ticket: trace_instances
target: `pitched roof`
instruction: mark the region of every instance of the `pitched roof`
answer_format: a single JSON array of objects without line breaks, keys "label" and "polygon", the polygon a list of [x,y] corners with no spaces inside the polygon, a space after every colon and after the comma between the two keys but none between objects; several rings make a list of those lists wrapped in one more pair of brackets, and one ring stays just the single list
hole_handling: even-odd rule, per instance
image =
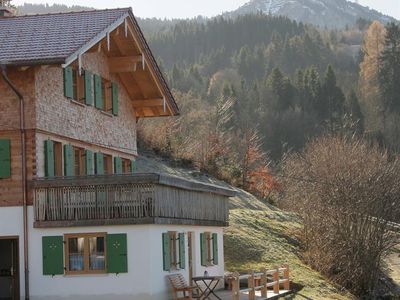
[{"label": "pitched roof", "polygon": [[169,103],[173,115],[179,115],[179,109],[146,41],[142,32],[130,8],[121,8],[119,9],[97,10],[77,12],[20,16],[0,18],[0,64],[9,65],[58,64],[68,64],[77,59],[78,55],[88,50],[93,44],[98,42],[128,18],[132,21],[133,27],[141,45],[143,53],[154,72]]},{"label": "pitched roof", "polygon": [[7,64],[17,64],[53,62],[64,61],[72,53],[76,51],[98,34],[124,15],[128,14],[131,9],[114,9],[112,10],[103,10],[53,14],[20,16],[5,18],[0,18],[0,63]]}]

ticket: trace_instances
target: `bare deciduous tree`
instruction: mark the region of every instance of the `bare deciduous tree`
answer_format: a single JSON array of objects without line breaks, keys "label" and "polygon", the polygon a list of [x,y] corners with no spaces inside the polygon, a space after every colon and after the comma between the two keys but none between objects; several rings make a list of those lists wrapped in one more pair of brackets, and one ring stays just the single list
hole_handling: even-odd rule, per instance
[{"label": "bare deciduous tree", "polygon": [[304,259],[313,267],[356,294],[362,296],[374,297],[383,260],[389,249],[397,243],[398,235],[393,228],[393,221],[399,220],[400,202],[400,160],[396,157],[390,157],[388,153],[359,139],[348,139],[340,137],[324,137],[309,144],[301,154],[290,154],[285,160],[282,167],[285,196],[282,202],[283,206],[299,213],[305,222],[301,237],[305,245]]}]

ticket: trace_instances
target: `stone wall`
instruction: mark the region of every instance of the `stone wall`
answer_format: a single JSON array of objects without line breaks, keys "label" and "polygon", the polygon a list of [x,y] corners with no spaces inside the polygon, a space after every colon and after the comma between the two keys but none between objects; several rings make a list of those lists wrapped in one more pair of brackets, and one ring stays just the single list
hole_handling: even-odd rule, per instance
[{"label": "stone wall", "polygon": [[93,106],[80,105],[64,97],[63,70],[60,66],[50,66],[46,68],[38,68],[35,75],[37,122],[37,128],[44,131],[77,140],[110,148],[116,148],[133,155],[137,153],[136,142],[136,120],[132,104],[123,86],[118,77],[113,76],[109,73],[107,60],[104,54],[100,53],[87,53],[82,56],[83,62],[83,68],[117,83],[119,88],[119,116],[113,116],[105,113],[97,109]]},{"label": "stone wall", "polygon": [[[24,96],[25,104],[25,118],[27,133],[26,137],[28,160],[28,179],[44,176],[44,140],[49,138],[58,141],[89,149],[95,152],[100,151],[107,154],[133,160],[137,153],[136,128],[136,120],[132,102],[118,77],[109,73],[106,56],[101,53],[88,53],[83,56],[83,68],[117,83],[119,87],[119,115],[115,116],[102,112],[94,107],[80,104],[64,97],[63,70],[61,66],[39,66],[26,69],[9,69],[9,75],[10,79]],[[22,205],[21,164],[21,156],[19,106],[18,98],[6,83],[0,77],[0,138],[6,138],[11,140],[12,178],[0,180],[0,206],[15,206]],[[29,195],[28,203],[32,202],[31,196]]]}]

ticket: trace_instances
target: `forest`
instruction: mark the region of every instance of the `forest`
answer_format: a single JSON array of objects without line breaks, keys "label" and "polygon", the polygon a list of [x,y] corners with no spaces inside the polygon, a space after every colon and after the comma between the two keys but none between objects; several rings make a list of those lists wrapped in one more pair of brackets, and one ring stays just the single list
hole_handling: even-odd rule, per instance
[{"label": "forest", "polygon": [[[181,117],[171,120],[158,120],[154,122],[144,122],[141,128],[145,144],[172,158],[192,163],[200,168],[228,181],[245,187],[249,184],[245,169],[252,173],[262,159],[264,166],[276,166],[288,152],[301,150],[308,141],[325,134],[362,135],[396,150],[399,145],[397,137],[400,101],[398,97],[396,79],[399,72],[399,27],[395,24],[385,25],[360,19],[353,26],[340,31],[322,29],[296,22],[284,17],[260,14],[240,16],[234,19],[219,17],[207,20],[203,19],[187,20],[176,23],[159,24],[159,30],[146,30],[149,21],[142,20],[145,32],[174,92],[182,111]],[[157,126],[164,122],[165,134],[153,134],[152,126]],[[247,157],[250,151],[257,152],[255,164]]]},{"label": "forest", "polygon": [[[386,274],[385,259],[399,242],[399,233],[393,230],[393,222],[400,223],[400,160],[398,155],[400,147],[400,27],[398,23],[385,24],[360,18],[356,23],[341,30],[332,30],[296,22],[284,17],[259,13],[232,17],[199,18],[188,20],[139,19],[140,24],[171,88],[181,111],[179,117],[139,120],[138,139],[140,150],[150,150],[165,158],[174,165],[192,167],[252,193],[274,210],[276,205],[299,216],[303,225],[295,231],[287,233],[302,250],[295,253],[301,260],[340,287],[361,299],[398,299],[399,288]],[[18,8],[21,13],[79,10],[88,8],[26,4]],[[270,227],[270,218],[261,210],[259,214]],[[229,253],[237,249],[224,249]]]},{"label": "forest", "polygon": [[167,157],[176,164],[189,165],[250,192],[264,200],[301,215],[304,226],[298,237],[304,248],[302,259],[312,267],[361,298],[371,299],[387,292],[381,289],[384,259],[397,243],[398,237],[390,228],[391,221],[399,222],[400,214],[398,180],[400,166],[397,154],[400,148],[400,26],[395,23],[383,24],[362,19],[342,30],[329,30],[298,23],[289,19],[259,13],[231,18],[202,19],[153,24],[151,30],[146,30],[151,21],[142,20],[150,44],[166,75],[181,110],[181,117],[139,122],[140,146]]}]

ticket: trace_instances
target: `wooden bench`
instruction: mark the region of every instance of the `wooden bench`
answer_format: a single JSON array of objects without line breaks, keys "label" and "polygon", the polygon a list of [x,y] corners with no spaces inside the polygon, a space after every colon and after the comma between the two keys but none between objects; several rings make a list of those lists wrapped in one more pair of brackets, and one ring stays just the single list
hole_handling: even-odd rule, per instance
[{"label": "wooden bench", "polygon": [[[173,292],[174,300],[191,300],[194,298],[193,295],[193,291],[198,289],[194,286],[189,286],[186,281],[182,274],[171,274],[173,275],[168,275],[168,278],[172,286],[173,290]],[[183,295],[182,297],[178,297],[178,293],[182,293]]]}]

